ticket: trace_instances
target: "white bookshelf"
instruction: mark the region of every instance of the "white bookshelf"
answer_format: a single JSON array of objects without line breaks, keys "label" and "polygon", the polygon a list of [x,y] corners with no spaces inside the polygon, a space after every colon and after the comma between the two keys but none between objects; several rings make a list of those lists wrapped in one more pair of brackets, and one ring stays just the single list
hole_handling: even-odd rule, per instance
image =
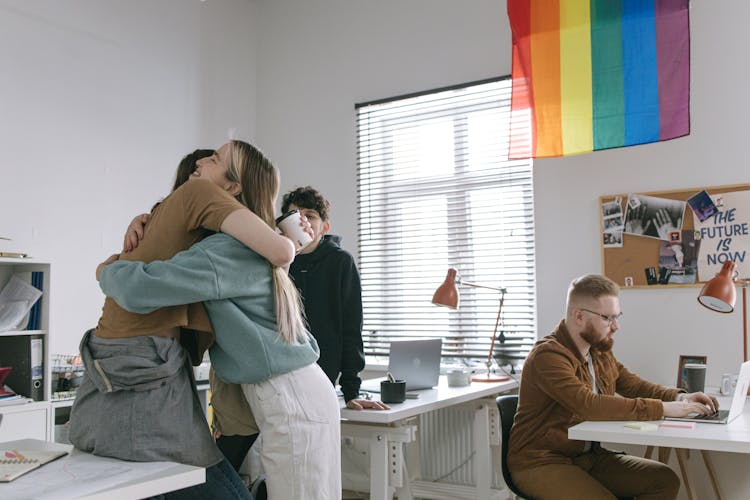
[{"label": "white bookshelf", "polygon": [[[32,272],[39,271],[44,274],[40,314],[40,328],[36,330],[15,330],[0,332],[0,337],[9,337],[40,336],[42,340],[42,358],[43,368],[42,389],[42,399],[38,401],[0,406],[0,442],[28,438],[52,440],[54,423],[52,409],[50,404],[51,390],[51,373],[49,349],[49,318],[51,267],[49,263],[27,258],[10,258],[0,257],[0,290],[15,274],[30,283]],[[16,362],[0,349],[0,366],[13,366]]]}]

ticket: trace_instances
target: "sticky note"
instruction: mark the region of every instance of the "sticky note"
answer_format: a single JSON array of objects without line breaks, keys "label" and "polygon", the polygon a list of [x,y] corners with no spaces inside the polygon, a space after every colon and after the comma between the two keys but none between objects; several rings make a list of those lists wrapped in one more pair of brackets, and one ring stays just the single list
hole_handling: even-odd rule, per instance
[{"label": "sticky note", "polygon": [[651,431],[655,430],[659,427],[656,424],[647,422],[629,422],[624,425],[625,429],[626,428],[638,430]]},{"label": "sticky note", "polygon": [[691,429],[695,429],[695,422],[670,421],[659,423],[659,427],[680,428]]}]

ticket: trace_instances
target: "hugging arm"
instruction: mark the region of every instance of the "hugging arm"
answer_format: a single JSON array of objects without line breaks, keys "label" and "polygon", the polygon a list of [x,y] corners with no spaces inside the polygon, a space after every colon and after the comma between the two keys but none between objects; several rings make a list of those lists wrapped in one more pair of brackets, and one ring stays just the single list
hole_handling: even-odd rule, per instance
[{"label": "hugging arm", "polygon": [[273,265],[279,267],[286,267],[293,261],[295,254],[295,248],[293,242],[288,238],[276,232],[254,213],[247,209],[241,209],[233,212],[226,217],[221,225],[221,231],[232,236],[265,258]]},{"label": "hugging arm", "polygon": [[[99,284],[104,294],[114,299],[120,306],[129,311],[141,314],[150,313],[162,307],[186,304],[221,298],[217,278],[210,261],[201,248],[193,247],[166,261],[155,261],[148,264],[138,261],[119,260],[100,267]],[[200,286],[190,285],[200,282]]]},{"label": "hugging arm", "polygon": [[[245,208],[241,208],[228,215],[221,224],[221,231],[232,236],[250,248],[264,257],[272,264],[279,267],[288,267],[295,255],[294,245],[289,238],[278,233],[265,224],[257,215]],[[144,230],[151,214],[141,214],[133,219],[127,229],[124,237],[123,252],[129,252],[136,248],[144,236]]]}]

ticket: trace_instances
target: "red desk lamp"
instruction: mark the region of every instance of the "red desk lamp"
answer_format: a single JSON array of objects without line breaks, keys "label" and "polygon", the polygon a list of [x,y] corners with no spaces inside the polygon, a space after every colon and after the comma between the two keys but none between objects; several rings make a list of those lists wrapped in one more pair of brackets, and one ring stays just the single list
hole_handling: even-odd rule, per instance
[{"label": "red desk lamp", "polygon": [[[704,285],[697,299],[699,303],[711,310],[723,313],[729,313],[733,312],[736,300],[736,294],[735,281],[736,274],[735,270],[736,264],[732,261],[726,261],[723,265],[721,271]],[[747,309],[747,288],[750,281],[742,279],[738,283],[742,288],[742,309],[743,315],[742,319],[743,335],[743,361],[748,361]]]},{"label": "red desk lamp", "polygon": [[483,382],[498,382],[507,380],[511,377],[494,375],[491,373],[492,357],[502,310],[506,289],[502,288],[489,286],[463,281],[457,276],[458,272],[455,268],[450,268],[444,281],[438,288],[434,294],[432,300],[433,304],[450,308],[456,310],[459,305],[459,294],[457,285],[494,290],[500,292],[499,305],[488,356],[485,363],[487,367],[487,373],[483,375],[476,375],[472,377],[472,381]]}]

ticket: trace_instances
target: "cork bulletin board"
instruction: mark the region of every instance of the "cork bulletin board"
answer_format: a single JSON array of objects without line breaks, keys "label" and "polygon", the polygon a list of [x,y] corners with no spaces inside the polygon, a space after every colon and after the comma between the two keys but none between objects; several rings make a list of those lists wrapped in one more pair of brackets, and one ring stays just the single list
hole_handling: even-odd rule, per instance
[{"label": "cork bulletin board", "polygon": [[750,184],[690,188],[677,190],[605,195],[599,198],[602,262],[602,273],[624,288],[693,287],[700,286],[715,275],[726,260],[734,261],[740,278],[750,278]]}]

